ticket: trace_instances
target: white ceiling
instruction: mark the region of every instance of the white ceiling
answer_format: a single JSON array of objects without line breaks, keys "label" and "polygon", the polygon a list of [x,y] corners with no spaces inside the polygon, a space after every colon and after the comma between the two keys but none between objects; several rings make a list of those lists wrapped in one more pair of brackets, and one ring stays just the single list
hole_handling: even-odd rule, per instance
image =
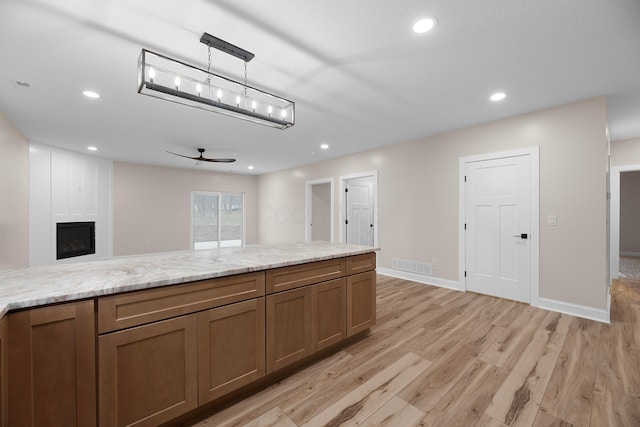
[{"label": "white ceiling", "polygon": [[[86,153],[90,144],[99,147],[98,155],[117,160],[180,167],[193,167],[194,162],[166,154],[166,150],[197,156],[197,147],[205,147],[209,156],[238,158],[235,164],[202,164],[197,168],[259,174],[427,136],[532,111],[603,95],[609,99],[610,129],[612,140],[640,137],[640,0],[320,0],[218,0],[0,0],[0,108],[31,141]],[[137,58],[143,47],[206,69],[208,48],[198,41],[204,31],[256,53],[248,68],[249,84],[296,101],[296,126],[280,130],[137,94],[136,89]],[[242,61],[214,50],[213,71],[242,80],[244,71]],[[423,16],[437,16],[439,23],[433,31],[421,35],[411,32],[414,21]],[[499,89],[508,95],[503,102],[491,103],[488,96]],[[101,100],[89,100],[81,94],[87,88],[101,93]],[[28,82],[32,88],[22,88],[16,81]],[[330,150],[320,150],[319,145],[328,142]]]}]

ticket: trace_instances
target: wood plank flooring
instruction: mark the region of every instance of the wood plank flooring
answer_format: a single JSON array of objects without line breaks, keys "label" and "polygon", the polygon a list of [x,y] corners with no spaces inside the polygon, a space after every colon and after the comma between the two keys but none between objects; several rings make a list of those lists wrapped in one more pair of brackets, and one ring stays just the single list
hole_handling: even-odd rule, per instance
[{"label": "wood plank flooring", "polygon": [[268,388],[197,423],[194,427],[259,426],[301,427],[330,426],[475,426],[479,427],[514,426],[640,426],[640,282],[618,280],[612,288],[611,325],[535,308],[524,304],[477,294],[463,293],[378,275],[377,298],[377,324],[366,338],[349,346]]}]

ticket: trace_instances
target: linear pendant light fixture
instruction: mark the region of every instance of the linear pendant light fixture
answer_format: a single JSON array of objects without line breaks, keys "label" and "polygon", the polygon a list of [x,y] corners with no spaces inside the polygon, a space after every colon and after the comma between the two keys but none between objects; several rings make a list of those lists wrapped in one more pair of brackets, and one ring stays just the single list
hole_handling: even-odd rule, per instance
[{"label": "linear pendant light fixture", "polygon": [[[281,129],[289,128],[295,124],[295,103],[286,99],[247,85],[247,63],[253,58],[254,54],[204,32],[199,42],[208,45],[209,55],[209,66],[206,70],[142,48],[138,63],[138,93],[226,115]],[[211,72],[211,47],[244,60],[245,82],[240,82]]]}]

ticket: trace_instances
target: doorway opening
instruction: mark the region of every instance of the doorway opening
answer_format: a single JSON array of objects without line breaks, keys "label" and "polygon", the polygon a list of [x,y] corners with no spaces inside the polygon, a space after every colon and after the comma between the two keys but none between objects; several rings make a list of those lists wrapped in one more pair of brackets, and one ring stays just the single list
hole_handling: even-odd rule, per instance
[{"label": "doorway opening", "polygon": [[340,242],[370,246],[377,246],[378,242],[378,178],[377,171],[340,176],[340,205],[339,209],[340,215]]},{"label": "doorway opening", "polygon": [[[621,262],[625,262],[625,268],[629,266],[633,270],[635,261],[640,254],[634,250],[633,236],[629,236],[625,231],[624,241],[622,241],[622,220],[627,214],[622,212],[623,204],[623,196],[627,205],[633,205],[634,200],[627,200],[631,198],[624,195],[629,191],[622,191],[622,180],[629,181],[624,184],[632,185],[636,174],[640,175],[640,165],[629,165],[611,168],[610,179],[610,249],[610,280],[621,278]],[[624,225],[627,229],[640,228],[640,224],[629,224],[628,222]],[[629,210],[633,211],[633,206],[624,207],[625,211]],[[631,258],[622,260],[620,256]]]},{"label": "doorway opening", "polygon": [[318,240],[327,241],[334,241],[334,210],[333,206],[334,196],[334,185],[333,178],[325,178],[306,182],[305,237],[305,241],[314,241]]}]

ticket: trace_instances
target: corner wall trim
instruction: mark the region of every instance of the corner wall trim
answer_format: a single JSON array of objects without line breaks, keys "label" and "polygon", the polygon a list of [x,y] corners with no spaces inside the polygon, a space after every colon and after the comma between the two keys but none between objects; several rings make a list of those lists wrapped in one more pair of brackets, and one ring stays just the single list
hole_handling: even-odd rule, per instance
[{"label": "corner wall trim", "polygon": [[458,291],[463,291],[460,282],[452,280],[428,276],[424,276],[408,272],[399,271],[387,268],[378,267],[375,273],[382,275],[411,281],[434,286],[450,289]]},{"label": "corner wall trim", "polygon": [[600,309],[549,299],[543,297],[539,298],[537,307],[548,310],[571,315],[578,317],[597,321],[609,324],[610,322],[609,311],[606,309]]}]

